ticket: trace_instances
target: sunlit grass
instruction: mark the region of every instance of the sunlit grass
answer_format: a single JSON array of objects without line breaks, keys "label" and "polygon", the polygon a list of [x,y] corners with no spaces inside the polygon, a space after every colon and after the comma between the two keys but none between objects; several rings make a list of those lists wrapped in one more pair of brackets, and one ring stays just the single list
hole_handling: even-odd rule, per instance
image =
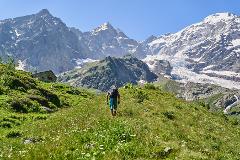
[{"label": "sunlit grass", "polygon": [[105,93],[96,94],[92,91],[72,87],[62,84],[48,83],[44,83],[36,81],[37,86],[50,92],[59,97],[60,105],[53,113],[39,112],[19,113],[11,109],[11,106],[7,106],[15,95],[27,96],[30,92],[22,91],[17,89],[11,90],[7,93],[0,95],[0,122],[6,126],[0,128],[0,159],[97,159],[185,159],[238,159],[240,151],[240,131],[235,119],[229,118],[220,113],[209,112],[207,108],[196,103],[186,102],[176,98],[173,94],[167,93],[156,87],[149,85],[143,87],[128,85],[120,89],[121,99],[121,103],[118,108],[118,113],[116,117],[111,116],[109,108],[106,104],[106,100]]}]

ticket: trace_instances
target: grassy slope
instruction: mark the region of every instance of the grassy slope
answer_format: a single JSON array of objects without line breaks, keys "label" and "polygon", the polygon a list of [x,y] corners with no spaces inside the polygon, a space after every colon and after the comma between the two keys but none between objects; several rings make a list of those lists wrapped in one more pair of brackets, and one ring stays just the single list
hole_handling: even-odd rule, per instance
[{"label": "grassy slope", "polygon": [[[188,103],[175,98],[172,94],[166,93],[158,89],[149,89],[152,87],[138,88],[129,86],[120,90],[122,98],[122,102],[119,108],[118,116],[114,118],[110,116],[109,110],[106,104],[104,94],[96,95],[81,89],[77,89],[60,84],[47,84],[36,81],[38,87],[57,95],[61,101],[61,108],[56,112],[48,114],[44,112],[33,112],[25,113],[13,112],[10,107],[4,107],[6,94],[10,98],[14,96],[10,92],[0,95],[2,104],[0,110],[0,115],[2,119],[7,118],[13,121],[12,128],[8,128],[0,127],[0,159],[78,159],[91,159],[94,157],[97,159],[157,159],[164,158],[175,159],[238,159],[240,151],[239,128],[235,119],[230,119],[216,113],[211,113],[205,108],[196,104]],[[24,95],[28,91],[22,91],[14,88],[12,91]],[[23,72],[22,74],[29,77],[25,79],[32,79]],[[30,139],[31,143],[23,144]]]}]

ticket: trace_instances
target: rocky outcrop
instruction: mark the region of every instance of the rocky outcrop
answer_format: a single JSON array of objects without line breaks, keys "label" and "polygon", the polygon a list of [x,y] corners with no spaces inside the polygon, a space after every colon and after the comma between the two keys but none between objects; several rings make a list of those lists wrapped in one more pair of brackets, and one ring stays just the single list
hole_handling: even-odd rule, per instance
[{"label": "rocky outcrop", "polygon": [[149,66],[153,72],[157,74],[158,75],[171,75],[172,67],[169,62],[170,61],[164,60],[152,60],[154,61],[150,61],[148,62]]},{"label": "rocky outcrop", "polygon": [[32,74],[33,77],[45,82],[56,82],[57,78],[54,73],[50,70],[51,71],[46,71]]},{"label": "rocky outcrop", "polygon": [[210,110],[221,110],[226,112],[224,113],[230,113],[231,108],[236,106],[239,105],[240,90],[234,90],[210,84],[195,83],[191,82],[185,83],[179,83],[171,80],[167,80],[167,82],[163,85],[163,89],[170,92],[174,93],[178,98],[180,98],[184,99],[188,101],[203,101],[207,107],[208,106]]},{"label": "rocky outcrop", "polygon": [[60,75],[58,79],[60,81],[69,83],[74,86],[83,86],[89,88],[93,88],[98,89],[104,91],[108,90],[112,85],[116,85],[118,87],[122,86],[127,83],[131,83],[136,84],[142,80],[147,82],[151,82],[157,79],[157,76],[151,72],[146,64],[140,60],[131,56],[126,56],[122,58],[107,57],[103,60],[98,62],[88,64],[82,68],[67,72]]},{"label": "rocky outcrop", "polygon": [[114,28],[109,22],[103,24],[91,31],[87,32],[82,32],[77,29],[72,29],[78,36],[79,39],[81,43],[87,45],[91,51],[91,55],[89,55],[89,58],[98,59],[104,58],[108,56],[117,57],[122,57],[125,55],[134,53],[139,44],[136,40],[132,39],[127,36],[119,29]]}]

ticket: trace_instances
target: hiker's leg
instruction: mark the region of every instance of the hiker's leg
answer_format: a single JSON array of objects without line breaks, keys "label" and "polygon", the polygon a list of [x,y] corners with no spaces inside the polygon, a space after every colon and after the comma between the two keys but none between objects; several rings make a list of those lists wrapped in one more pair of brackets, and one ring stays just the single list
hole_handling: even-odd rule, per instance
[{"label": "hiker's leg", "polygon": [[117,113],[116,109],[115,108],[113,112],[114,114],[115,117]]},{"label": "hiker's leg", "polygon": [[112,116],[114,116],[114,110],[112,108],[111,111]]},{"label": "hiker's leg", "polygon": [[113,109],[114,111],[114,106],[113,99],[111,97],[110,100],[109,104],[112,116],[114,116],[114,112]]},{"label": "hiker's leg", "polygon": [[115,97],[114,101],[113,106],[114,111],[113,109],[114,115],[115,116],[116,116],[117,110],[117,99]]}]

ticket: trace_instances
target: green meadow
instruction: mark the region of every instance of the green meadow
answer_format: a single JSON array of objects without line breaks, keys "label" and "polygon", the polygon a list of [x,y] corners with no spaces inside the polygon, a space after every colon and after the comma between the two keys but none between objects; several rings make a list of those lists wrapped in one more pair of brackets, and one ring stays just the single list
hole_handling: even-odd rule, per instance
[{"label": "green meadow", "polygon": [[200,103],[194,102],[187,102],[183,100],[175,98],[173,94],[167,93],[160,88],[150,84],[142,86],[134,86],[130,84],[120,88],[121,102],[118,108],[118,113],[116,117],[112,117],[108,106],[106,103],[106,93],[80,88],[75,88],[65,84],[55,83],[45,83],[31,77],[30,73],[15,70],[11,64],[0,65],[0,159],[22,159],[40,159],[44,160],[49,159],[110,159],[176,159],[181,159],[185,160],[192,159],[239,159],[240,155],[240,138],[239,119],[227,116],[217,112],[210,112],[206,106]]}]

